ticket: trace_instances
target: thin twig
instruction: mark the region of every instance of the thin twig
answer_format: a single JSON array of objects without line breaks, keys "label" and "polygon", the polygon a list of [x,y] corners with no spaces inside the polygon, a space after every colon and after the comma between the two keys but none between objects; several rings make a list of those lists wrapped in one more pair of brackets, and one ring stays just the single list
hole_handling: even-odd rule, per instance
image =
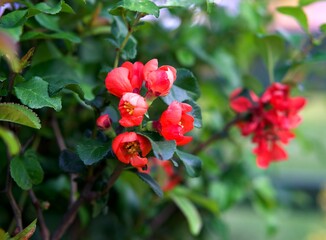
[{"label": "thin twig", "polygon": [[8,180],[6,192],[8,199],[13,211],[16,224],[16,228],[17,227],[19,232],[23,230],[22,218],[22,214],[20,209],[14,197],[13,198],[12,189],[12,179],[10,176]]},{"label": "thin twig", "polygon": [[64,234],[74,221],[76,217],[78,211],[82,204],[93,201],[95,199],[99,198],[108,192],[120,175],[125,165],[126,164],[119,163],[116,167],[112,173],[104,190],[99,194],[95,194],[92,192],[92,188],[94,183],[100,175],[101,175],[102,171],[96,172],[98,173],[91,178],[89,180],[85,186],[80,196],[70,207],[68,211],[64,216],[64,217],[59,226],[52,236],[51,240],[57,240],[61,239]]},{"label": "thin twig", "polygon": [[[53,114],[51,122],[52,127],[58,144],[60,151],[63,151],[67,149],[63,136],[58,123],[57,119],[54,114]],[[71,173],[70,176],[70,185],[71,189],[70,194],[70,204],[73,204],[74,201],[76,201],[76,194],[78,190],[78,186],[75,180],[76,179],[78,175],[73,173]]]},{"label": "thin twig", "polygon": [[195,148],[193,150],[191,153],[195,155],[202,151],[206,148],[211,144],[216,141],[227,137],[229,133],[230,128],[241,119],[240,115],[237,115],[236,117],[226,124],[222,130],[214,134],[208,139],[200,144]]},{"label": "thin twig", "polygon": [[29,192],[29,195],[34,206],[37,214],[38,223],[40,227],[40,231],[42,240],[49,240],[50,238],[50,234],[46,224],[45,221],[42,210],[40,204],[40,203],[33,190],[31,189],[27,192]]}]

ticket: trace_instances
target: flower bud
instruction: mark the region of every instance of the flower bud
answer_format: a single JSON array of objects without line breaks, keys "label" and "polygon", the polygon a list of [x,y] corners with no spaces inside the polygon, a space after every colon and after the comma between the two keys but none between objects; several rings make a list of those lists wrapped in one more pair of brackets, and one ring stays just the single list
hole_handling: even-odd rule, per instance
[{"label": "flower bud", "polygon": [[109,115],[110,114],[104,114],[97,118],[96,123],[97,127],[103,130],[109,129],[111,127],[112,121]]}]

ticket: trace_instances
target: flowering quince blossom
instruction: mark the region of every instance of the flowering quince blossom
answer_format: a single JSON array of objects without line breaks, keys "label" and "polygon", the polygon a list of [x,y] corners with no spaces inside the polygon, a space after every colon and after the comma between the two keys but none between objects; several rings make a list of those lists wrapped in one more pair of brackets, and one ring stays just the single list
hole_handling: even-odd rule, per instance
[{"label": "flowering quince blossom", "polygon": [[143,119],[144,114],[147,112],[148,106],[148,105],[143,97],[138,94],[134,93],[125,93],[120,100],[119,105],[119,110],[122,118],[118,121],[122,126],[127,127],[139,126],[141,123]]},{"label": "flowering quince blossom", "polygon": [[290,97],[290,90],[289,86],[279,83],[274,83],[270,86],[269,86],[260,98],[252,92],[250,91],[248,96],[241,96],[242,90],[237,88],[230,96],[231,101],[230,104],[231,108],[236,112],[242,114],[246,114],[244,118],[237,122],[237,126],[240,128],[242,135],[246,136],[252,134],[253,136],[252,141],[257,144],[256,148],[252,151],[257,155],[257,163],[260,168],[267,168],[270,162],[287,159],[287,154],[282,145],[288,143],[295,135],[290,130],[298,126],[301,121],[301,119],[298,113],[304,106],[307,101],[302,97]]},{"label": "flowering quince blossom", "polygon": [[161,135],[167,140],[175,140],[177,145],[184,145],[188,143],[192,140],[192,136],[184,136],[184,134],[192,130],[194,126],[194,119],[191,115],[187,114],[187,113],[192,111],[192,107],[188,104],[175,101],[174,100],[162,114],[158,122],[157,128]]},{"label": "flowering quince blossom", "polygon": [[151,150],[151,145],[148,139],[134,132],[125,132],[115,137],[112,143],[112,149],[118,160],[126,164],[130,164],[134,167],[140,171],[144,171],[142,169],[147,167],[148,160],[146,156]]},{"label": "flowering quince blossom", "polygon": [[149,158],[149,163],[148,172],[153,174],[156,178],[161,186],[162,190],[166,192],[171,190],[177,186],[182,180],[182,178],[178,175],[173,166],[172,162],[168,160],[161,160],[154,157]]},{"label": "flowering quince blossom", "polygon": [[133,64],[130,62],[124,62],[121,66],[114,69],[108,73],[105,80],[105,84],[108,91],[112,94],[120,98],[125,93],[130,92],[135,93],[139,93],[142,86],[144,77],[143,74],[143,69],[144,65],[140,62],[136,62]]},{"label": "flowering quince blossom", "polygon": [[107,129],[111,127],[112,121],[109,115],[110,114],[104,114],[100,116],[99,116],[96,121],[96,125],[101,129],[103,130]]},{"label": "flowering quince blossom", "polygon": [[145,84],[148,90],[148,95],[156,97],[159,96],[166,96],[169,92],[172,87],[173,84],[176,79],[176,70],[173,66],[164,65],[160,67],[158,67],[158,60],[156,59],[152,59],[144,65],[143,73],[144,73]]}]

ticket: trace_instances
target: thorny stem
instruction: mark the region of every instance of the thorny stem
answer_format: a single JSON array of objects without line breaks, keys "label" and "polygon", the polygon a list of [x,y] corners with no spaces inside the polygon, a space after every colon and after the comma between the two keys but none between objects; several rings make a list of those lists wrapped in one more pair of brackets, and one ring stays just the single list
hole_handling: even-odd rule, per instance
[{"label": "thorny stem", "polygon": [[114,63],[113,67],[115,68],[118,67],[120,55],[122,51],[128,42],[128,41],[134,30],[135,25],[136,26],[140,19],[143,15],[139,13],[137,13],[137,15],[132,25],[130,26],[128,26],[128,32],[126,36],[120,46],[117,50],[117,52]]},{"label": "thorny stem", "polygon": [[33,190],[32,189],[28,191],[29,193],[29,195],[35,208],[37,215],[38,222],[40,227],[40,231],[42,240],[49,240],[50,238],[50,234],[46,224],[45,221],[42,210],[40,204],[39,200],[37,198]]}]

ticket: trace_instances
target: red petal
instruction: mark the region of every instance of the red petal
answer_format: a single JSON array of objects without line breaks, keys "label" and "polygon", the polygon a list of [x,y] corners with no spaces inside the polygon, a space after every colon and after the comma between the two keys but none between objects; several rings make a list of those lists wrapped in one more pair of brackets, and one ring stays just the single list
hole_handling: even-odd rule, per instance
[{"label": "red petal", "polygon": [[252,106],[252,104],[249,99],[248,99],[244,97],[239,97],[232,100],[231,101],[230,105],[233,110],[240,113],[248,111]]}]

